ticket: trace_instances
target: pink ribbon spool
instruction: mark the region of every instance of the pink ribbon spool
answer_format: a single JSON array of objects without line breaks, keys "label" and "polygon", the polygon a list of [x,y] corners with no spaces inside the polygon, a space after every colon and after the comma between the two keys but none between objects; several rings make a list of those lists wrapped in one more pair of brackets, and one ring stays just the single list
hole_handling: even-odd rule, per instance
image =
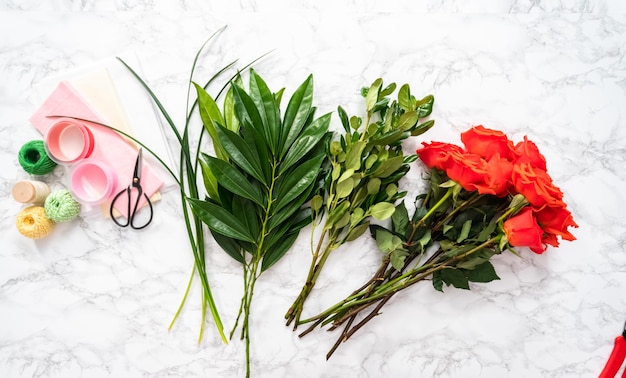
[{"label": "pink ribbon spool", "polygon": [[60,164],[71,164],[90,156],[94,148],[94,138],[92,133],[84,123],[70,118],[61,118],[49,128],[45,136],[45,144],[48,154],[52,160]]},{"label": "pink ribbon spool", "polygon": [[85,159],[74,166],[71,173],[71,190],[77,201],[87,205],[97,205],[103,203],[112,196],[117,186],[117,178],[111,167],[99,161],[91,159]]}]

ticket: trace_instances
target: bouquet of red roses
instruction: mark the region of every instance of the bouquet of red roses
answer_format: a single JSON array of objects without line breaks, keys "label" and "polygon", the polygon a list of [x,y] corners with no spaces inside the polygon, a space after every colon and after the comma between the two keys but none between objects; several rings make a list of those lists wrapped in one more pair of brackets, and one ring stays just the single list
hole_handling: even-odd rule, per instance
[{"label": "bouquet of red roses", "polygon": [[409,215],[404,203],[398,205],[392,217],[390,228],[373,225],[370,230],[382,254],[382,263],[372,278],[346,298],[317,315],[299,322],[312,324],[301,336],[320,326],[331,325],[330,330],[343,326],[343,331],[326,357],[329,358],[341,342],[345,341],[376,315],[395,293],[425,279],[431,279],[435,289],[443,291],[444,284],[469,290],[469,282],[488,282],[499,279],[490,261],[491,257],[506,250],[518,254],[513,247],[527,247],[535,253],[543,253],[548,245],[557,247],[560,240],[576,240],[568,229],[577,226],[563,199],[563,193],[554,183],[547,171],[545,159],[534,143],[526,138],[515,145],[503,132],[476,126],[461,134],[464,147],[442,142],[424,143],[417,153],[422,161],[429,169],[427,192],[417,196],[413,216]]}]

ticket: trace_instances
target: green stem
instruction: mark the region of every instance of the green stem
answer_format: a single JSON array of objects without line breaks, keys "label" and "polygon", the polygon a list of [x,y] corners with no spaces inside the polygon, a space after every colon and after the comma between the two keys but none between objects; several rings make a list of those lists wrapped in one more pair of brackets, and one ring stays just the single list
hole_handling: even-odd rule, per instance
[{"label": "green stem", "polygon": [[252,300],[256,281],[259,275],[258,271],[259,265],[265,253],[265,242],[268,232],[268,226],[271,215],[272,205],[275,200],[273,194],[277,177],[277,164],[272,164],[271,184],[268,188],[268,200],[261,228],[259,241],[256,246],[256,249],[249,264],[243,263],[244,275],[244,292],[235,324],[230,334],[231,339],[238,325],[240,318],[243,312],[243,320],[240,339],[245,340],[246,370],[246,377],[250,377],[250,340],[249,323]]},{"label": "green stem", "polygon": [[196,265],[194,264],[187,286],[180,304],[167,330],[171,330],[173,326],[181,312],[190,291],[191,285],[193,281],[193,278],[196,272]]},{"label": "green stem", "polygon": [[436,213],[436,212],[439,208],[441,206],[451,197],[453,192],[453,188],[449,188],[446,192],[433,207],[431,207],[428,211],[418,222],[416,228],[425,225],[426,220]]},{"label": "green stem", "polygon": [[401,290],[422,280],[437,271],[452,266],[457,262],[476,252],[497,242],[501,239],[499,235],[486,241],[464,253],[440,262],[434,262],[417,267],[379,286],[373,291],[369,293],[360,292],[352,295],[337,303],[321,313],[310,318],[300,321],[300,324],[323,320],[322,325],[328,324],[330,322],[340,322],[355,313],[349,311],[363,305],[359,310],[364,309],[376,301],[396,293]]},{"label": "green stem", "polygon": [[373,295],[363,299],[353,301],[350,305],[350,307],[373,302],[374,301],[383,298],[388,295],[392,295],[403,289],[412,285],[422,280],[437,271],[451,267],[456,263],[462,260],[470,255],[499,241],[502,236],[495,236],[466,252],[441,262],[437,262],[422,266],[412,270],[380,286],[375,290]]},{"label": "green stem", "polygon": [[[286,326],[294,322],[294,331],[300,323],[300,317],[302,313],[304,304],[313,289],[326,261],[333,250],[336,249],[336,243],[337,235],[334,233],[329,234],[329,239],[325,244],[324,242],[327,230],[324,230],[320,237],[317,247],[313,255],[305,283],[296,299],[285,316],[287,320]],[[323,244],[324,246],[322,251]]]},{"label": "green stem", "polygon": [[245,339],[246,369],[246,377],[250,377],[250,341],[249,322],[251,307],[255,284],[258,277],[257,273],[259,260],[255,260],[250,271],[250,278],[248,281],[248,285],[246,289],[246,300],[244,306],[244,319],[242,329],[242,339]]},{"label": "green stem", "polygon": [[461,204],[461,205],[454,208],[448,213],[444,219],[439,222],[433,227],[433,231],[438,230],[451,219],[459,212],[463,210],[470,205],[476,202],[482,196],[476,191],[472,196]]}]

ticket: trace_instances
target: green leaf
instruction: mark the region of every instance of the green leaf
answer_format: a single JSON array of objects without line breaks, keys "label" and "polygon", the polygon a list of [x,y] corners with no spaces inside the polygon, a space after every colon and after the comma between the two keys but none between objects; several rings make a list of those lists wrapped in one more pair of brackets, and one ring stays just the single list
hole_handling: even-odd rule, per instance
[{"label": "green leaf", "polygon": [[398,94],[398,103],[402,109],[406,111],[410,111],[414,110],[412,99],[411,100],[410,88],[408,84],[405,84],[401,86],[401,87]]},{"label": "green leaf", "polygon": [[461,231],[456,241],[458,243],[460,243],[468,237],[471,229],[472,221],[471,219],[467,219],[463,224]]},{"label": "green leaf", "polygon": [[311,109],[313,94],[313,76],[309,75],[305,81],[301,84],[291,97],[285,112],[281,137],[280,152],[280,156],[284,156],[287,151],[300,133],[310,113]]},{"label": "green leaf", "polygon": [[419,158],[420,157],[416,154],[410,154],[412,155],[405,156],[404,159],[404,164],[409,164],[414,162],[418,160]]},{"label": "green leaf", "polygon": [[403,156],[396,156],[383,161],[380,165],[373,173],[374,176],[382,178],[386,178],[392,174],[402,166],[404,160]]},{"label": "green leaf", "polygon": [[353,177],[355,173],[353,169],[349,169],[345,171],[341,174],[341,176],[337,179],[337,183],[340,183]]},{"label": "green leaf", "polygon": [[223,127],[218,126],[216,129],[218,137],[224,149],[232,161],[249,174],[265,185],[267,185],[260,163],[258,155],[249,149],[249,147],[241,137],[235,133]]},{"label": "green leaf", "polygon": [[269,154],[268,147],[263,136],[254,128],[247,125],[244,127],[240,128],[240,135],[249,151],[251,156],[258,156],[259,165],[265,178],[265,182],[269,182],[271,174],[272,174]]},{"label": "green leaf", "polygon": [[233,91],[234,105],[236,114],[240,123],[247,123],[259,131],[259,133],[265,137],[266,141],[269,146],[269,141],[267,129],[264,124],[263,120],[255,103],[251,97],[246,93],[244,89],[235,84],[232,85]]},{"label": "green leaf", "polygon": [[216,122],[223,125],[224,123],[224,119],[217,105],[212,97],[205,91],[203,87],[194,82],[192,83],[196,89],[201,117],[203,121],[207,120],[211,122],[208,123]]},{"label": "green leaf", "polygon": [[434,98],[432,95],[428,95],[425,97],[417,102],[417,111],[419,118],[423,118],[431,114],[434,102]]},{"label": "green leaf", "polygon": [[393,198],[398,192],[398,190],[397,185],[393,184],[388,184],[385,188],[385,194],[387,194],[387,201],[389,198]]},{"label": "green leaf", "polygon": [[369,209],[371,216],[378,220],[385,220],[392,216],[395,211],[395,208],[393,204],[388,202],[381,202],[374,205]]},{"label": "green leaf", "polygon": [[461,289],[465,289],[469,290],[469,286],[468,279],[462,271],[458,269],[449,268],[441,270],[441,279],[449,286],[451,285],[457,288]]},{"label": "green leaf", "polygon": [[263,79],[253,70],[250,71],[250,96],[254,102],[263,122],[266,139],[271,151],[275,152],[279,143],[280,123],[280,116],[275,97]]},{"label": "green leaf", "polygon": [[291,247],[294,243],[298,236],[298,232],[294,232],[294,233],[287,235],[276,245],[263,256],[261,267],[261,272],[264,272],[272,266],[282,258]]},{"label": "green leaf", "polygon": [[365,222],[361,224],[360,224],[352,229],[348,234],[345,240],[349,242],[355,240],[359,237],[367,230],[369,226],[369,222]]},{"label": "green leaf", "polygon": [[319,168],[325,156],[322,154],[314,158],[313,158],[297,167],[293,171],[286,173],[287,176],[283,178],[274,197],[277,201],[274,208],[275,212],[280,210],[284,206],[286,205],[304,191],[309,188],[319,174]]},{"label": "green leaf", "polygon": [[411,136],[418,136],[423,134],[429,130],[434,126],[435,122],[434,120],[428,120],[418,125],[418,126],[411,130]]},{"label": "green leaf", "polygon": [[202,155],[207,164],[219,183],[222,186],[235,194],[251,200],[262,207],[265,207],[266,205],[262,192],[258,188],[251,184],[243,174],[228,163],[205,154]]},{"label": "green leaf", "polygon": [[365,169],[368,170],[376,163],[378,159],[378,155],[376,154],[371,154],[366,158],[365,165]]},{"label": "green leaf", "polygon": [[370,140],[368,144],[377,146],[386,145],[392,145],[397,142],[403,139],[406,139],[410,134],[409,132],[405,132],[399,129],[396,129],[377,137]]},{"label": "green leaf", "polygon": [[441,271],[435,271],[433,274],[432,281],[433,287],[438,291],[443,292],[443,281],[441,275]]},{"label": "green leaf", "polygon": [[495,280],[499,280],[500,278],[495,271],[494,266],[488,261],[486,261],[481,264],[477,266],[472,270],[467,273],[469,281],[474,282],[486,283]]},{"label": "green leaf", "polygon": [[477,241],[481,242],[485,242],[486,241],[490,238],[492,233],[496,230],[497,223],[495,221],[491,221],[484,229],[483,228],[477,237]]},{"label": "green leaf", "polygon": [[300,209],[303,204],[307,201],[312,190],[314,186],[311,186],[306,190],[299,196],[284,207],[277,213],[271,214],[267,229],[271,230],[280,225],[297,211]]},{"label": "green leaf", "polygon": [[379,178],[375,177],[370,179],[369,179],[367,183],[367,194],[372,195],[378,193],[380,189],[381,181]]},{"label": "green leaf", "polygon": [[399,118],[397,128],[398,129],[404,131],[406,131],[413,127],[418,121],[418,113],[415,111],[410,111],[403,113]]},{"label": "green leaf", "polygon": [[382,84],[382,79],[378,77],[372,84],[369,89],[367,93],[366,100],[366,108],[367,112],[371,112],[374,108],[378,100],[379,95]]},{"label": "green leaf", "polygon": [[396,249],[390,253],[390,262],[393,268],[397,270],[397,271],[401,271],[404,268],[405,260],[408,255],[407,251],[406,251],[402,249]]},{"label": "green leaf", "polygon": [[[357,131],[362,124],[362,120],[361,118],[356,116],[352,116],[349,121],[351,128]],[[355,137],[353,134],[353,141]]]},{"label": "green leaf", "polygon": [[325,228],[330,229],[334,227],[334,224],[340,220],[348,210],[350,206],[350,201],[345,200],[339,204],[336,208],[330,211],[328,217],[326,221]]},{"label": "green leaf", "polygon": [[331,114],[329,113],[322,116],[311,123],[302,133],[289,149],[283,160],[279,174],[285,171],[305,156],[322,138],[328,130],[330,122]]},{"label": "green leaf", "polygon": [[242,225],[247,229],[249,235],[259,235],[262,228],[260,217],[257,214],[257,208],[250,200],[237,196],[233,196],[232,202],[231,214],[236,218],[241,221]]},{"label": "green leaf", "polygon": [[395,91],[396,87],[396,83],[392,83],[380,91],[379,97],[382,97],[387,96],[391,94]]},{"label": "green leaf", "polygon": [[393,214],[391,218],[393,230],[395,232],[402,235],[406,235],[408,230],[409,222],[408,212],[405,205],[404,201],[403,201],[397,205]]},{"label": "green leaf", "polygon": [[354,209],[350,216],[350,222],[351,226],[354,226],[361,222],[365,216],[365,211],[361,208],[358,208]]},{"label": "green leaf", "polygon": [[243,264],[245,263],[245,261],[242,248],[237,242],[236,240],[213,231],[214,230],[210,230],[213,238],[220,247],[230,256],[237,261]]},{"label": "green leaf", "polygon": [[488,248],[484,248],[474,253],[469,256],[456,264],[456,267],[467,270],[471,270],[482,264],[490,259],[496,252],[492,249]]},{"label": "green leaf", "polygon": [[194,213],[212,230],[225,236],[240,240],[255,243],[255,236],[249,234],[248,228],[243,225],[237,218],[220,206],[206,201],[202,201],[197,199],[189,198],[188,200]]},{"label": "green leaf", "polygon": [[350,146],[347,152],[346,156],[345,165],[346,169],[351,169],[355,171],[359,170],[361,166],[361,157],[364,149],[366,145],[366,141],[358,141],[358,142]]},{"label": "green leaf", "polygon": [[209,197],[215,201],[219,203],[220,201],[218,190],[218,185],[217,180],[215,176],[211,171],[211,170],[207,164],[204,160],[200,159],[199,161],[202,173],[203,181],[206,190]]},{"label": "green leaf", "polygon": [[427,229],[423,236],[418,240],[418,243],[423,247],[427,246],[431,241],[432,237],[431,230],[429,229]]},{"label": "green leaf", "polygon": [[348,225],[350,221],[351,215],[349,212],[345,212],[341,218],[337,221],[334,223],[333,227],[338,230],[343,228],[347,225]]},{"label": "green leaf", "polygon": [[[285,238],[291,235],[297,235],[300,230],[312,222],[311,212],[309,208],[305,208],[293,215],[288,222],[284,223],[281,227],[274,230],[269,233],[265,240],[265,256],[274,256],[275,250],[276,248],[280,249],[283,242],[284,242]],[[283,257],[285,251],[274,257]]]},{"label": "green leaf", "polygon": [[347,114],[344,109],[340,106],[338,106],[337,112],[343,127],[346,133],[350,133],[350,122]]},{"label": "green leaf", "polygon": [[225,97],[223,107],[223,114],[225,123],[224,126],[228,129],[234,132],[238,132],[240,125],[235,112],[233,93],[232,85],[228,90]]},{"label": "green leaf", "polygon": [[199,112],[205,129],[211,137],[216,155],[219,159],[226,160],[228,159],[226,154],[221,145],[217,136],[215,123],[222,125],[224,124],[224,120],[214,100],[201,86],[194,82],[197,94]]},{"label": "green leaf", "polygon": [[380,227],[375,230],[375,241],[380,251],[386,253],[390,253],[394,249],[393,240],[394,234],[389,231],[381,227]]},{"label": "green leaf", "polygon": [[350,179],[347,179],[337,183],[336,190],[336,198],[340,199],[343,198],[347,197],[352,191],[354,187],[354,181]]},{"label": "green leaf", "polygon": [[301,209],[292,217],[291,226],[288,233],[299,231],[303,228],[309,225],[313,220],[313,214],[309,206]]},{"label": "green leaf", "polygon": [[319,211],[323,205],[323,198],[321,195],[317,194],[311,200],[311,204],[310,202],[311,209],[315,212]]}]

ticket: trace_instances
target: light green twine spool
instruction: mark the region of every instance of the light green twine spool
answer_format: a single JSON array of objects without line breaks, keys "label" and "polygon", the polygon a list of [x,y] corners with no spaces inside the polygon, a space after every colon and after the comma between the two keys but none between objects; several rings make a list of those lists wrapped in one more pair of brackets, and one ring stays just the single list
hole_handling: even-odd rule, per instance
[{"label": "light green twine spool", "polygon": [[28,173],[35,175],[44,175],[52,172],[57,165],[47,154],[44,147],[44,142],[41,140],[32,140],[23,145],[18,154],[18,161],[21,167]]},{"label": "light green twine spool", "polygon": [[66,222],[72,220],[79,215],[81,206],[73,197],[68,190],[62,189],[49,194],[45,201],[44,206],[47,218],[56,222]]}]

